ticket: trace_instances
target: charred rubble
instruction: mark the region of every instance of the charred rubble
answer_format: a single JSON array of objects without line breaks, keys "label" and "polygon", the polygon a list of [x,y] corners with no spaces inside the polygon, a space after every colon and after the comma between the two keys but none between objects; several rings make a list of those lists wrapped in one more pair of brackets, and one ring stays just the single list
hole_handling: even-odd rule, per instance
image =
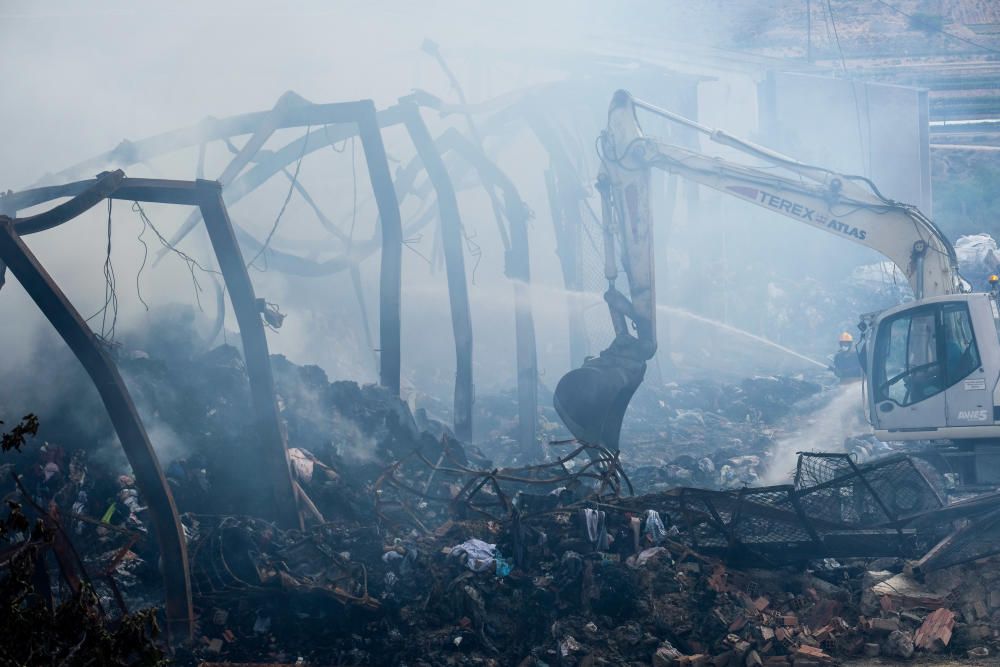
[{"label": "charred rubble", "polygon": [[[752,378],[738,386],[706,381],[681,382],[637,398],[633,422],[649,436],[621,455],[558,439],[544,428],[546,459],[533,465],[498,463],[488,454],[459,441],[424,408],[415,411],[380,387],[330,381],[323,372],[274,355],[272,364],[294,475],[307,500],[305,528],[291,531],[245,511],[253,485],[240,475],[246,412],[252,409],[240,349],[226,345],[208,349],[150,336],[141,348],[134,341],[117,349],[118,361],[141,410],[183,445],[160,455],[185,531],[197,623],[193,642],[175,642],[168,657],[177,664],[620,665],[826,665],[855,656],[911,657],[921,652],[991,657],[1000,643],[1000,573],[989,560],[1000,548],[1000,494],[951,498],[946,479],[923,458],[890,452],[863,462],[848,454],[803,454],[790,485],[762,487],[757,478],[783,417],[822,403],[823,385],[806,378]],[[51,397],[36,424],[12,433],[21,448],[4,457],[3,607],[21,633],[5,633],[0,650],[14,662],[45,650],[66,664],[93,664],[92,655],[106,655],[106,664],[155,664],[168,656],[156,633],[162,594],[156,538],[128,468],[108,453],[109,426],[77,417],[90,409],[88,393],[69,380]],[[511,423],[503,398],[488,400],[497,434]],[[82,634],[48,633],[68,623],[84,628]],[[664,461],[665,444],[686,454]]]}]

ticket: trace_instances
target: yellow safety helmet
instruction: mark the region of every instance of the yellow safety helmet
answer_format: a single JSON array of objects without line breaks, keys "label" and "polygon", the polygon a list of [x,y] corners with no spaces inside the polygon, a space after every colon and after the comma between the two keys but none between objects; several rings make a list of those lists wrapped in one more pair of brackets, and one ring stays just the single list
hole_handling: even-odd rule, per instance
[{"label": "yellow safety helmet", "polygon": [[844,343],[849,343],[853,342],[853,336],[848,332],[843,332],[839,337],[839,342]]}]

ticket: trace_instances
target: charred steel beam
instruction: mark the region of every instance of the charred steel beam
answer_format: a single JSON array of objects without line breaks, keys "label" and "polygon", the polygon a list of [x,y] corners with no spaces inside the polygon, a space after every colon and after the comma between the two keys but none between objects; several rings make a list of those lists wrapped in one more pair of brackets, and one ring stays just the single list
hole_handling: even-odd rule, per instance
[{"label": "charred steel beam", "polygon": [[13,219],[0,215],[0,257],[80,361],[96,386],[147,503],[154,528],[161,547],[165,585],[167,628],[171,636],[190,638],[193,632],[193,615],[190,580],[185,542],[174,501],[142,422],[114,362],[80,315],[17,234]]},{"label": "charred steel beam", "polygon": [[[300,138],[258,159],[256,164],[225,189],[224,196],[226,204],[230,206],[260,186],[284,168],[296,161],[300,155],[307,155],[326,147],[356,136],[357,128],[351,125],[339,125],[331,128],[324,127],[323,132]],[[397,171],[395,187],[397,198],[401,200],[406,196],[413,193],[413,182],[420,172],[420,163],[418,158],[414,158],[411,162]],[[402,123],[401,111],[398,106],[377,111],[376,116],[380,128],[385,128]],[[494,122],[488,126],[493,128]],[[414,100],[420,99],[417,95]]]},{"label": "charred steel beam", "polygon": [[[298,155],[312,153],[319,148],[356,135],[356,128],[336,127],[319,137],[319,133],[311,134],[308,144],[303,137],[264,157],[229,187],[224,189],[224,199],[228,207],[237,202],[297,159]],[[380,246],[379,238],[354,240],[348,253],[322,261],[313,261],[268,247],[265,253],[268,265],[276,270],[293,275],[312,277],[331,274],[349,269],[376,252]],[[394,189],[399,203],[410,194],[414,194],[413,183],[420,172],[421,163],[415,158],[407,166],[397,171]],[[403,238],[415,236],[436,216],[436,210],[431,210],[432,215],[425,214],[408,224],[403,231]],[[376,113],[380,127],[387,127],[401,122],[397,106]],[[263,246],[259,241],[236,225],[235,229],[239,242],[251,252],[258,252]]]},{"label": "charred steel beam", "polygon": [[[259,159],[257,163],[226,188],[224,193],[226,204],[230,206],[260,186],[285,167],[295,162],[300,155],[304,156],[358,135],[358,128],[353,124],[329,128],[324,127],[322,132],[311,133],[308,137],[304,136]],[[377,118],[381,128],[395,121],[386,110],[377,112]]]},{"label": "charred steel beam", "polygon": [[173,151],[227,137],[238,136],[252,133],[274,115],[275,111],[258,111],[222,119],[207,118],[192,126],[159,134],[145,139],[134,141],[125,140],[113,149],[102,154],[45,177],[41,183],[78,179],[110,167],[126,167]]},{"label": "charred steel beam", "polygon": [[[124,167],[184,148],[212,141],[256,132],[263,124],[272,124],[279,115],[282,119],[279,127],[288,127],[355,122],[357,114],[364,111],[363,107],[367,101],[313,105],[294,114],[288,114],[283,110],[272,110],[247,113],[222,119],[208,118],[190,127],[164,133],[137,141],[124,141],[112,150],[47,177],[46,182],[63,181],[82,178],[111,166]],[[291,90],[282,96],[301,99]]]},{"label": "charred steel beam", "polygon": [[[134,141],[125,140],[113,149],[102,154],[45,177],[36,184],[42,186],[54,182],[63,182],[87,178],[93,174],[111,168],[125,167],[188,147],[204,145],[208,142],[255,133],[262,125],[273,122],[274,117],[284,112],[272,110],[252,112],[220,119],[209,117],[191,126]],[[343,123],[351,123],[357,111],[359,102],[314,105],[316,111],[306,111],[291,117],[283,127]],[[484,124],[490,130],[508,125],[517,110],[517,106],[508,106],[497,113]],[[334,137],[334,133],[340,133],[340,128],[331,131],[331,140],[340,142],[345,136]],[[284,95],[299,98],[291,90]],[[488,105],[479,111],[491,109],[494,105]],[[427,100],[434,99],[428,95]]]},{"label": "charred steel beam", "polygon": [[[329,104],[312,104],[292,93],[286,93],[270,114],[252,116],[260,124],[250,129],[256,133],[224,172],[224,176],[234,179],[251,160],[275,129],[302,126],[351,123],[355,125],[363,146],[369,177],[379,213],[382,250],[380,284],[380,383],[398,396],[400,389],[401,359],[401,306],[402,226],[398,203],[380,131],[380,120],[371,100]],[[286,164],[272,158],[258,173],[259,182],[239,194],[237,198],[261,184]],[[170,240],[171,245],[178,244],[197,222],[196,214],[191,216]],[[348,268],[351,262],[338,257],[335,261],[337,269]],[[299,155],[304,155],[309,143],[309,136],[303,138]],[[239,122],[234,120],[232,126],[249,129],[241,116]],[[247,240],[249,235],[239,230],[240,240]],[[134,161],[134,155],[126,155],[125,159]],[[346,131],[345,137],[353,136],[354,132]],[[331,143],[329,139],[316,147]]]},{"label": "charred steel beam", "polygon": [[[422,46],[423,50],[435,59],[448,79],[452,88],[456,93],[462,106],[467,107],[468,101],[461,83],[447,63],[441,53],[438,44],[432,40],[425,39]],[[500,204],[492,187],[486,187],[500,236],[505,250],[510,251],[510,240],[503,224]],[[485,152],[484,140],[471,111],[467,110],[463,113],[473,142],[481,152]],[[411,96],[423,100],[423,103],[432,108],[440,108],[442,101],[423,91],[418,91]]]},{"label": "charred steel beam", "polygon": [[387,160],[374,104],[370,99],[359,102],[351,103],[355,110],[353,120],[357,123],[371,183],[379,214],[382,245],[380,273],[380,383],[397,396],[400,391],[401,359],[401,284],[402,262],[402,222],[397,198]]},{"label": "charred steel beam", "polygon": [[259,500],[259,516],[273,516],[285,527],[302,527],[289,465],[285,435],[280,423],[268,347],[254,289],[222,198],[222,186],[216,181],[200,180],[196,183],[201,195],[199,204],[213,249],[225,282],[239,327],[256,423],[253,432],[259,440],[259,460],[252,466],[265,482],[266,491]]},{"label": "charred steel beam", "polygon": [[[183,538],[173,501],[137,412],[113,362],[82,319],[17,235],[23,225],[26,233],[41,231],[34,219],[16,220],[4,217],[0,238],[0,260],[7,264],[83,364],[97,386],[134,471],[138,485],[149,502],[155,528],[161,541],[167,590],[167,612],[171,624],[185,623],[184,632],[191,633],[190,587]],[[278,416],[266,339],[252,286],[222,199],[220,184],[210,181],[172,181],[156,179],[124,179],[110,197],[117,199],[199,206],[238,319],[257,422],[252,431],[259,436],[261,457],[248,457],[256,476],[267,481],[267,491],[259,501],[261,514],[274,517],[288,527],[301,525],[292,484],[285,443]],[[12,194],[1,201],[5,211],[35,205],[51,199],[93,193],[94,180]],[[85,210],[80,203],[72,210]]]},{"label": "charred steel beam", "polygon": [[97,177],[96,181],[86,190],[67,202],[61,204],[43,213],[23,219],[18,221],[18,232],[22,234],[38,232],[50,229],[82,214],[105,199],[118,188],[125,177],[124,171],[119,170],[112,172],[106,172]]},{"label": "charred steel beam", "polygon": [[547,181],[557,241],[557,254],[560,260],[565,286],[568,293],[570,366],[575,368],[583,363],[588,353],[588,346],[582,301],[577,294],[583,291],[580,252],[580,235],[583,223],[580,207],[585,194],[571,161],[556,131],[538,109],[531,107],[526,110],[528,123],[539,142],[549,155],[554,173],[554,179]]},{"label": "charred steel beam", "polygon": [[[190,181],[140,178],[126,178],[110,196],[112,199],[197,206],[200,195],[195,183]],[[57,186],[50,186],[13,193],[0,199],[0,214],[11,216],[19,210],[62,197],[74,197],[86,191],[94,185],[94,180],[84,180]],[[33,218],[14,220],[18,234],[22,235],[38,231],[30,229],[30,224],[23,228],[21,224]]]},{"label": "charred steel beam", "polygon": [[517,366],[518,414],[518,443],[522,452],[534,456],[542,454],[537,441],[538,403],[538,373],[536,341],[530,290],[530,261],[527,225],[531,212],[506,174],[475,144],[456,130],[450,128],[438,141],[440,152],[454,151],[473,166],[486,189],[498,188],[503,194],[505,215],[510,228],[510,249],[505,260],[507,276],[513,281],[515,312],[515,334]]},{"label": "charred steel beam", "polygon": [[[162,203],[194,205],[201,207],[201,218],[209,212],[215,216],[212,220],[204,219],[238,320],[256,416],[260,422],[253,432],[260,435],[263,456],[256,473],[269,480],[266,498],[262,498],[258,512],[261,516],[271,516],[287,526],[299,526],[299,517],[287,461],[286,445],[278,418],[268,351],[254,293],[227,213],[222,203],[219,184],[213,181],[178,181],[126,178],[110,196],[115,199],[147,201]],[[17,205],[28,206],[37,204],[48,199],[74,195],[89,190],[93,183],[86,181],[11,195],[8,199]],[[34,218],[13,221],[17,233],[25,226],[24,234],[39,231],[31,224]]]},{"label": "charred steel beam", "polygon": [[[199,170],[203,165],[205,142],[212,139],[227,139],[231,134],[254,133],[223,173],[223,179],[231,185],[225,188],[225,202],[232,203],[257,187],[298,157],[358,134],[361,130],[356,121],[357,114],[372,110],[363,102],[329,105],[314,105],[292,93],[286,93],[271,112],[244,115],[223,121],[207,121],[200,126],[204,131],[184,130],[133,143],[124,144],[101,158],[101,164],[112,162],[128,164],[190,144],[199,146]],[[270,249],[266,250],[271,265],[285,272],[304,276],[323,275],[354,267],[361,259],[378,249],[378,241],[372,240],[355,243],[350,254],[322,262],[312,262]],[[331,128],[323,127],[324,132],[303,137],[274,152],[259,157],[259,149],[277,127],[328,122],[349,123]],[[414,160],[415,169],[405,168],[399,179],[410,184],[397,183],[395,190],[397,198],[409,192],[420,165]],[[378,126],[384,127],[402,122],[399,107],[375,113]],[[260,250],[261,244],[237,226],[235,232],[240,243],[254,250]],[[526,354],[519,354],[519,376],[538,374]],[[525,331],[525,299],[518,299],[519,331]],[[64,186],[40,188],[39,192],[48,190],[52,196],[69,194]],[[383,357],[391,361],[394,355],[385,353],[393,346],[382,343]],[[21,201],[11,202],[16,207],[29,204],[20,196]],[[392,307],[393,299],[382,299],[383,306]],[[251,169],[238,176],[250,162],[257,162]],[[537,378],[530,383],[533,392],[537,391]],[[390,277],[382,283],[399,284]],[[515,292],[526,292],[522,286],[515,286]],[[413,224],[408,232],[415,231],[420,225]],[[393,317],[382,319],[391,326]],[[391,365],[381,374],[392,373]],[[198,219],[197,211],[188,219]],[[529,346],[534,357],[534,341]],[[0,211],[6,203],[0,199]]]},{"label": "charred steel beam", "polygon": [[473,336],[463,252],[463,236],[462,223],[454,188],[438,149],[421,117],[419,109],[414,103],[401,101],[399,107],[402,113],[405,126],[436,192],[441,223],[442,241],[445,258],[451,316],[456,353],[456,378],[454,392],[454,426],[456,435],[461,441],[470,442],[472,437],[473,371],[472,364]]},{"label": "charred steel beam", "polygon": [[[294,93],[287,92],[279,98],[272,112],[255,130],[245,145],[227,165],[217,180],[224,187],[231,183],[250,162],[276,130],[281,126],[282,112],[295,102]],[[197,209],[192,212],[174,235],[170,241],[171,245],[175,245],[192,229],[196,226],[201,216]],[[157,253],[154,266],[169,252],[169,248],[162,248]]]},{"label": "charred steel beam", "polygon": [[[247,134],[253,130],[252,122],[267,122],[273,112],[259,112],[221,121],[211,120],[193,128],[164,134],[129,144],[136,150],[116,150],[60,173],[77,173],[97,165],[127,166],[141,159],[145,160],[190,145],[199,145],[199,157],[204,144],[194,130],[198,127],[211,127],[207,140],[227,139],[224,130],[232,129],[235,134]],[[279,149],[255,156],[254,166],[246,170],[223,190],[224,201],[229,208],[303,156],[358,135],[357,126],[340,124],[299,138]],[[268,247],[265,253],[270,267],[281,272],[308,277],[327,275],[350,269],[377,251],[380,244],[377,238],[353,241],[350,253],[323,261],[313,261]],[[9,197],[0,196],[0,213],[12,215],[16,210],[58,197],[76,194],[79,190],[67,190],[74,185],[46,186],[23,192],[14,193]],[[395,188],[398,200],[412,193],[414,179],[419,175],[421,163],[415,158],[398,173]],[[377,111],[376,115],[380,128],[402,123],[398,107]],[[237,237],[243,247],[252,254],[262,249],[262,243],[234,224]],[[424,215],[403,229],[404,238],[415,235],[432,220],[432,216]],[[177,141],[178,145],[170,145],[171,138]],[[146,179],[129,179],[130,183]]]}]

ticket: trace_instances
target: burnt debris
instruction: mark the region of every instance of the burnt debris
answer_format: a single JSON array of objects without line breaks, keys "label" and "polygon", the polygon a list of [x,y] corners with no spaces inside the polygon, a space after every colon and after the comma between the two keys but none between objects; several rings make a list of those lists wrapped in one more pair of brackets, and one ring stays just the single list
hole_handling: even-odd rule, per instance
[{"label": "burnt debris", "polygon": [[[892,453],[861,464],[846,454],[802,454],[792,484],[768,487],[722,484],[722,466],[758,470],[746,457],[766,458],[766,425],[780,413],[776,392],[732,392],[703,382],[672,386],[671,440],[675,445],[689,439],[691,455],[670,464],[690,483],[666,488],[640,461],[572,442],[552,442],[545,464],[500,466],[425,412],[416,414],[384,388],[329,381],[322,370],[271,357],[282,428],[288,434],[293,482],[303,506],[303,527],[286,527],[244,511],[246,494],[261,492],[247,482],[238,461],[246,451],[245,414],[253,409],[241,353],[237,348],[154,344],[146,350],[120,347],[117,359],[139,405],[174,430],[185,447],[164,458],[164,474],[176,502],[186,542],[194,612],[192,641],[173,641],[169,657],[178,664],[305,664],[728,665],[829,664],[850,656],[908,657],[918,652],[992,655],[1000,584],[988,559],[1000,549],[1000,494],[950,498],[946,480],[920,457]],[[151,664],[163,656],[154,641],[157,618],[163,624],[160,551],[145,500],[134,479],[93,443],[101,432],[81,433],[70,448],[43,440],[49,415],[40,413],[41,423],[21,427],[24,442],[7,465],[4,489],[10,499],[4,533],[4,600],[20,600],[17,624],[35,624],[31,634],[4,636],[2,650],[13,656],[49,631],[48,620],[85,613],[90,632],[125,654],[123,664]],[[785,390],[785,411],[822,388],[779,378],[754,381]],[[706,436],[720,430],[745,441],[714,454]],[[74,634],[59,651],[70,651],[85,637]]]}]

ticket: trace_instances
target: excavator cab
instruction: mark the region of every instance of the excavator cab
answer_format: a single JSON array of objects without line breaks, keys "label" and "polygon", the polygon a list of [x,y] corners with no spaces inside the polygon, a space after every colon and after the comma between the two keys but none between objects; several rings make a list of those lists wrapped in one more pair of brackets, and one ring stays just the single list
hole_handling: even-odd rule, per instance
[{"label": "excavator cab", "polygon": [[[1000,485],[1000,277],[990,277],[991,291],[975,293],[959,273],[956,250],[941,230],[915,206],[886,198],[870,180],[804,163],[632,97],[620,89],[611,99],[607,127],[597,142],[601,165],[597,188],[601,195],[608,303],[616,339],[598,358],[589,359],[559,381],[554,400],[556,410],[578,440],[616,450],[624,414],[656,349],[653,237],[649,198],[650,171],[654,166],[762,209],[880,252],[905,273],[915,300],[866,317],[861,345],[867,413],[878,437],[885,441],[934,440],[966,485]],[[762,168],[713,156],[644,135],[637,119],[636,107],[688,127],[712,140],[771,166]],[[628,279],[628,298],[615,288],[619,265]]]},{"label": "excavator cab", "polygon": [[876,436],[886,441],[929,440],[948,440],[941,452],[967,486],[1000,483],[1000,350],[1000,315],[995,296],[989,292],[938,296],[902,305],[882,312],[872,321],[866,351],[868,409]]}]

